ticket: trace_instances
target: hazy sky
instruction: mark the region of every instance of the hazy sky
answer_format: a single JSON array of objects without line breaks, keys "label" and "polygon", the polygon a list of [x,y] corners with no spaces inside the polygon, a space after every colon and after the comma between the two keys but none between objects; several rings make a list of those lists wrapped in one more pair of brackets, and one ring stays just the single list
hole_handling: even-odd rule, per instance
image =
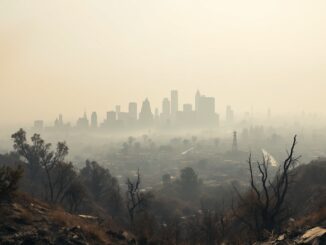
[{"label": "hazy sky", "polygon": [[224,114],[226,104],[232,104],[236,111],[250,110],[251,105],[256,111],[266,111],[269,106],[274,111],[302,111],[325,112],[326,96],[326,0],[132,0],[27,0],[0,0],[0,124],[12,122],[30,122],[37,119],[53,120],[61,111],[67,119],[76,119],[86,108],[87,112],[98,111],[100,119],[117,104],[121,104],[123,110],[127,109],[128,100],[140,102],[148,96],[154,107],[160,106],[162,98],[169,95],[169,89],[179,89],[181,103],[193,102],[194,95],[197,88],[207,95],[216,96],[217,111]]}]

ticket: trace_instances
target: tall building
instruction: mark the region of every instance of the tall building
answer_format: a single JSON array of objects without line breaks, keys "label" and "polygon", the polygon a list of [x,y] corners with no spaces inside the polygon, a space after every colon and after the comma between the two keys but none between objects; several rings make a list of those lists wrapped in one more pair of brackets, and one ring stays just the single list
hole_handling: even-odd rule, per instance
[{"label": "tall building", "polygon": [[171,112],[172,116],[175,116],[178,111],[178,91],[176,90],[172,90],[171,93]]},{"label": "tall building", "polygon": [[77,128],[82,129],[87,129],[89,126],[89,122],[87,118],[86,112],[84,112],[84,116],[78,119],[76,125]]},{"label": "tall building", "polygon": [[117,115],[115,111],[109,111],[108,113],[107,111],[107,116],[106,121],[109,122],[113,122],[117,120]]},{"label": "tall building", "polygon": [[117,120],[120,120],[121,106],[120,105],[116,105],[116,107],[115,108],[117,109],[115,109],[116,113],[117,117]]},{"label": "tall building", "polygon": [[91,117],[91,127],[93,128],[97,128],[98,126],[97,113],[96,112],[92,112]]},{"label": "tall building", "polygon": [[64,124],[63,122],[63,118],[62,114],[59,114],[59,115],[58,119],[57,117],[54,123],[54,126],[57,128],[62,128]]},{"label": "tall building", "polygon": [[201,96],[199,99],[198,104],[198,108],[197,112],[201,114],[202,115],[213,115],[215,112],[215,98],[211,97]]},{"label": "tall building", "polygon": [[186,127],[193,126],[195,125],[196,119],[196,113],[192,108],[192,104],[183,104],[183,110],[178,112],[177,114],[177,118],[176,122],[178,126]]},{"label": "tall building", "polygon": [[170,110],[171,112],[170,107],[170,102],[168,98],[164,98],[162,102],[162,114],[166,115],[170,115]]},{"label": "tall building", "polygon": [[195,99],[196,113],[197,123],[202,126],[206,125],[206,126],[210,125],[211,126],[217,126],[218,124],[219,118],[218,114],[215,113],[215,98],[213,97],[207,97],[204,95],[202,95],[197,91]]},{"label": "tall building", "polygon": [[129,105],[128,111],[129,115],[132,120],[137,120],[138,116],[137,117],[138,113],[137,108],[137,103],[133,102],[130,102]]},{"label": "tall building", "polygon": [[139,121],[142,126],[147,126],[153,123],[153,115],[151,109],[150,103],[148,99],[147,98],[143,101],[141,109],[139,116]]},{"label": "tall building", "polygon": [[170,120],[171,110],[170,100],[168,98],[164,98],[162,102],[162,112],[160,116],[160,122],[163,124],[161,125],[165,125],[169,124]]},{"label": "tall building", "polygon": [[199,101],[201,96],[199,90],[197,90],[195,97],[195,111],[198,112],[199,108]]}]

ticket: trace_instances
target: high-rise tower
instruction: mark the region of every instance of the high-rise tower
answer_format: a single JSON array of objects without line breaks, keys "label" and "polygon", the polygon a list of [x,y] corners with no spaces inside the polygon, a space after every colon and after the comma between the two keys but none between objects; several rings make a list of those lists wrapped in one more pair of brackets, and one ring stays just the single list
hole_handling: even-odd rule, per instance
[{"label": "high-rise tower", "polygon": [[137,109],[137,103],[133,102],[130,102],[129,105],[129,112],[128,110],[129,115],[132,120],[137,120],[138,116],[136,115],[138,114]]},{"label": "high-rise tower", "polygon": [[195,97],[195,111],[198,112],[199,108],[199,101],[201,96],[199,90],[197,90]]},{"label": "high-rise tower", "polygon": [[91,127],[93,128],[97,128],[98,124],[97,117],[97,113],[96,112],[92,112],[91,117]]},{"label": "high-rise tower", "polygon": [[178,111],[178,91],[176,90],[172,90],[171,93],[171,112],[172,116],[175,116]]},{"label": "high-rise tower", "polygon": [[153,115],[151,109],[149,100],[146,98],[143,102],[139,116],[139,120],[142,125],[143,126],[151,124],[153,121]]},{"label": "high-rise tower", "polygon": [[171,115],[170,114],[170,108],[171,110],[170,106],[170,102],[168,98],[164,98],[162,104],[162,113],[167,116]]}]

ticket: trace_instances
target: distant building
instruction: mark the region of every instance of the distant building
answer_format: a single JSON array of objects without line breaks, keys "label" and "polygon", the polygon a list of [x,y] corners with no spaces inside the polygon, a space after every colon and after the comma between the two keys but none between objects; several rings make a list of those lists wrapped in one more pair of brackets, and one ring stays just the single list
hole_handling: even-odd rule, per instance
[{"label": "distant building", "polygon": [[55,120],[54,124],[55,128],[62,128],[64,124],[63,122],[63,118],[62,114],[59,114],[59,117],[55,119]]},{"label": "distant building", "polygon": [[109,122],[113,122],[117,120],[117,113],[114,111],[109,111],[108,113],[107,111],[107,116],[106,121]]},{"label": "distant building", "polygon": [[89,126],[89,122],[87,118],[86,112],[85,112],[83,117],[82,117],[77,120],[76,127],[79,129],[87,129]]},{"label": "distant building", "polygon": [[129,112],[119,112],[119,114],[117,114],[118,118],[117,120],[118,120],[122,127],[123,124],[124,125],[128,124],[130,121],[130,116]]},{"label": "distant building", "polygon": [[195,98],[196,115],[197,119],[196,120],[200,127],[201,126],[217,126],[218,124],[219,118],[217,114],[215,112],[215,98],[213,97],[206,97],[205,95],[201,95],[199,91],[197,91]]},{"label": "distant building", "polygon": [[199,108],[199,101],[201,96],[199,90],[197,90],[195,97],[195,111],[198,112]]},{"label": "distant building", "polygon": [[137,105],[138,104],[134,102],[130,102],[129,105],[128,112],[131,119],[131,120],[135,120],[136,121],[138,117]]},{"label": "distant building", "polygon": [[141,109],[139,116],[139,122],[141,126],[148,126],[152,124],[153,122],[153,115],[151,109],[150,103],[148,99],[147,98],[143,101]]},{"label": "distant building", "polygon": [[98,127],[98,123],[97,114],[96,112],[92,112],[91,117],[91,127],[93,128],[97,128]]},{"label": "distant building", "polygon": [[213,115],[215,112],[215,98],[211,97],[201,96],[198,103],[198,112],[203,115]]},{"label": "distant building", "polygon": [[177,115],[177,122],[178,126],[187,127],[191,126],[195,126],[196,124],[196,112],[192,110],[192,104],[184,104],[183,106],[183,110],[178,112]]},{"label": "distant building", "polygon": [[59,117],[55,119],[54,124],[54,129],[59,130],[68,130],[66,129],[70,128],[70,123],[64,123],[62,114],[59,114]]},{"label": "distant building", "polygon": [[170,124],[171,109],[170,100],[168,98],[164,98],[162,102],[162,112],[160,116],[160,121],[163,126],[165,126]]},{"label": "distant building", "polygon": [[115,109],[117,117],[117,120],[119,120],[121,110],[121,106],[120,105],[116,105]]},{"label": "distant building", "polygon": [[104,121],[101,126],[106,129],[109,129],[116,128],[117,124],[117,115],[116,111],[108,111],[106,114],[106,119]]},{"label": "distant building", "polygon": [[175,116],[178,111],[178,91],[176,90],[172,90],[171,93],[171,112],[172,116]]},{"label": "distant building", "polygon": [[164,98],[162,102],[162,114],[169,116],[171,111],[170,108],[171,110],[170,106],[170,102],[168,98]]}]

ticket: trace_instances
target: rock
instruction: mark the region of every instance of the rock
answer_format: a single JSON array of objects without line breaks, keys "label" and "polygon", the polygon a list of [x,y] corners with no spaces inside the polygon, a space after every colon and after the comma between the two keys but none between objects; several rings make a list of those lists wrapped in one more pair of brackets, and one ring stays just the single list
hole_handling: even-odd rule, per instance
[{"label": "rock", "polygon": [[305,232],[304,235],[303,234],[298,242],[304,244],[313,244],[317,239],[317,241],[323,239],[321,238],[325,239],[326,235],[326,229],[319,227],[315,227]]},{"label": "rock", "polygon": [[87,215],[79,214],[81,215],[77,215],[80,217],[87,220],[98,220],[98,217]]},{"label": "rock", "polygon": [[277,239],[277,241],[284,241],[286,237],[285,234],[280,235]]}]

